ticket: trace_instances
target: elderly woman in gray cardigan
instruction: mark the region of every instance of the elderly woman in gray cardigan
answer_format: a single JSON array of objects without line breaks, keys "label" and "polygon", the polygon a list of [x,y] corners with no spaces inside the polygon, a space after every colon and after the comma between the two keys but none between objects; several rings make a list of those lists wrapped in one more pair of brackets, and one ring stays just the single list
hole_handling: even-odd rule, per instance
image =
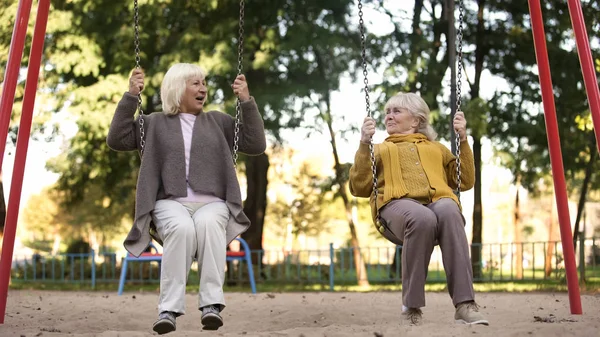
[{"label": "elderly woman in gray cardigan", "polygon": [[[158,309],[159,317],[152,329],[161,335],[176,330],[175,317],[185,314],[185,294],[187,277],[193,260],[197,258],[200,282],[198,304],[202,314],[202,322],[205,329],[218,329],[223,323],[220,313],[225,307],[223,287],[227,245],[251,225],[242,208],[241,194],[232,157],[235,121],[230,115],[216,111],[204,111],[207,95],[205,74],[201,67],[190,64],[175,64],[165,74],[161,87],[162,111],[143,116],[144,143],[143,148],[139,121],[134,119],[139,95],[144,86],[144,73],[140,70],[134,70],[129,82],[129,89],[119,102],[108,133],[107,145],[115,151],[139,151],[142,156],[137,186],[134,223],[124,242],[125,249],[138,257],[151,242],[150,229],[152,222],[163,245],[163,258]],[[231,87],[241,102],[241,122],[239,132],[239,151],[251,155],[258,155],[264,152],[266,145],[263,121],[254,99],[250,95],[245,76],[238,75]]]}]

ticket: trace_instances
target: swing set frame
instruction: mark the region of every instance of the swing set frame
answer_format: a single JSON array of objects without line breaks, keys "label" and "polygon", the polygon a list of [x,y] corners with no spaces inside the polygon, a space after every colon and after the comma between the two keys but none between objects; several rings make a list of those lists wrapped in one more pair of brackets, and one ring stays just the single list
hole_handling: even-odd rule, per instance
[{"label": "swing set frame", "polygon": [[[0,324],[4,323],[8,291],[23,179],[31,128],[47,23],[50,7],[50,0],[38,0],[38,6],[31,46],[24,95],[22,112],[17,139],[15,159],[6,214],[2,252],[0,259]],[[528,0],[534,39],[534,46],[538,65],[549,150],[553,175],[563,251],[565,255],[565,265],[571,314],[582,314],[581,302],[571,230],[566,187],[551,77],[540,0]],[[0,105],[0,139],[6,140],[7,138],[28,25],[33,0],[19,0],[11,41]],[[581,6],[580,0],[568,0],[568,8],[575,36],[576,44],[594,126],[598,149],[600,152],[600,94],[590,46]],[[366,55],[363,52],[363,73],[365,77],[366,106],[369,113],[369,105]],[[0,141],[0,168],[2,167],[7,141]],[[361,35],[365,33],[361,15]],[[238,71],[241,72],[241,50],[240,56]],[[453,3],[457,0],[446,0]],[[240,34],[244,31],[240,26]]]}]

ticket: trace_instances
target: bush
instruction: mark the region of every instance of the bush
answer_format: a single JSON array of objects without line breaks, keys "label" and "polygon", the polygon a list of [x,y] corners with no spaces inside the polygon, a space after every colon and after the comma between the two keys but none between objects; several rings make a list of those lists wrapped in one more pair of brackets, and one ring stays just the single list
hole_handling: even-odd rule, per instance
[{"label": "bush", "polygon": [[91,246],[85,240],[81,239],[74,241],[69,244],[66,251],[67,254],[89,254],[91,251]]}]

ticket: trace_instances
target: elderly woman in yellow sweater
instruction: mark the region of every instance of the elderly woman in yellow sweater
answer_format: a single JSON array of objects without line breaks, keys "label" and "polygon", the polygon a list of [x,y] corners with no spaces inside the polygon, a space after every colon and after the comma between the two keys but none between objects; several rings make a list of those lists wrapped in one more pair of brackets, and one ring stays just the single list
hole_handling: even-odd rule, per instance
[{"label": "elderly woman in yellow sweater", "polygon": [[[383,143],[374,145],[374,151],[378,182],[376,203],[374,199],[372,166],[369,145],[375,132],[376,123],[370,116],[365,119],[361,131],[361,141],[350,171],[350,191],[356,197],[370,197],[373,219],[379,232],[388,240],[402,246],[402,313],[413,324],[421,324],[422,312],[420,308],[425,306],[425,284],[429,262],[434,246],[439,243],[442,252],[443,262],[447,277],[448,291],[455,307],[455,322],[467,324],[488,324],[474,300],[473,279],[469,253],[469,246],[464,228],[465,220],[461,213],[460,202],[452,190],[457,187],[456,158],[448,148],[435,140],[437,135],[429,123],[429,107],[419,95],[412,93],[398,93],[385,104],[385,125],[388,136]],[[474,186],[474,159],[466,136],[466,119],[461,111],[455,114],[453,125],[460,137],[461,190],[468,190]]]}]

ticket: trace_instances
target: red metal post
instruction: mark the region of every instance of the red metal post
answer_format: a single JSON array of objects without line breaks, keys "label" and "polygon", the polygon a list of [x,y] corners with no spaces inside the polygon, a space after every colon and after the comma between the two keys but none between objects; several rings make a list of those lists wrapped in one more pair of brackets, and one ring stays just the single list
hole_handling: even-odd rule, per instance
[{"label": "red metal post", "polygon": [[32,0],[20,0],[17,11],[9,53],[9,56],[6,68],[4,83],[0,100],[0,172],[2,167],[8,132],[17,83],[20,69],[28,23],[32,4]]},{"label": "red metal post", "polygon": [[538,67],[542,98],[552,171],[553,176],[563,251],[564,257],[571,314],[582,314],[582,307],[575,260],[574,248],[572,238],[567,194],[558,127],[550,69],[540,0],[529,0],[529,5],[534,41],[534,45]]},{"label": "red metal post", "polygon": [[600,152],[600,93],[596,76],[592,55],[580,0],[568,0],[568,6],[576,41],[577,48],[583,76],[593,122],[598,151]]},{"label": "red metal post", "polygon": [[2,254],[0,260],[0,324],[4,323],[6,304],[14,245],[21,195],[23,178],[32,123],[33,112],[39,76],[47,23],[50,5],[50,0],[39,0],[38,9],[29,60],[24,96],[23,107],[18,134],[14,167],[7,210],[3,242]]}]

